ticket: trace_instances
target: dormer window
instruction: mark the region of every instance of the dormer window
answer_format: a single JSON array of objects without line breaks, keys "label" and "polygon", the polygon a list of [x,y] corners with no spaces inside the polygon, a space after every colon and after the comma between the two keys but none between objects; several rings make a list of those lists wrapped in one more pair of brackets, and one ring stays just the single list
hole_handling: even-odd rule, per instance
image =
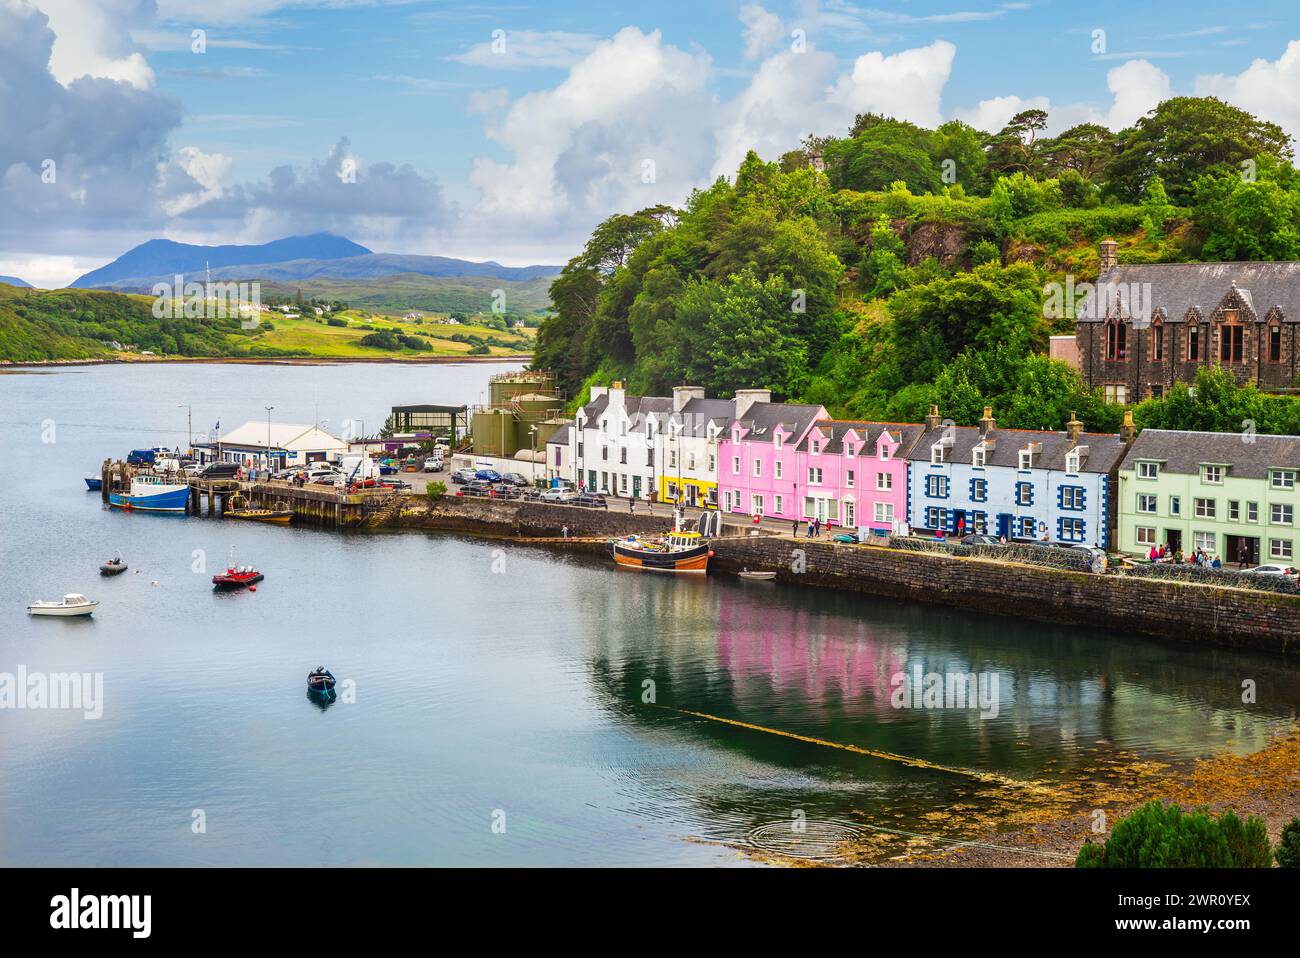
[{"label": "dormer window", "polygon": [[810,443],[810,447],[812,454],[816,455],[820,453],[820,444],[818,440],[814,439]]},{"label": "dormer window", "polygon": [[890,459],[891,455],[889,446],[883,443],[878,448],[878,458],[882,461],[886,461]]},{"label": "dormer window", "polygon": [[1067,473],[1076,474],[1080,471],[1081,457],[1078,450],[1072,450],[1066,454],[1066,469]]},{"label": "dormer window", "polygon": [[1202,467],[1202,478],[1203,482],[1211,484],[1222,484],[1224,476],[1224,466],[1215,464],[1207,464]]},{"label": "dormer window", "polygon": [[775,448],[779,450],[783,448],[783,433],[777,432],[774,437]]},{"label": "dormer window", "polygon": [[1137,462],[1137,476],[1141,479],[1159,479],[1159,466],[1158,462],[1144,461]]},{"label": "dormer window", "polygon": [[1033,465],[1033,453],[1032,449],[1023,449],[1019,451],[1019,469],[1023,471],[1032,469]]},{"label": "dormer window", "polygon": [[987,451],[983,444],[974,447],[972,451],[972,466],[978,468],[985,468]]},{"label": "dormer window", "polygon": [[942,464],[944,461],[946,444],[941,441],[931,445],[931,464]]}]

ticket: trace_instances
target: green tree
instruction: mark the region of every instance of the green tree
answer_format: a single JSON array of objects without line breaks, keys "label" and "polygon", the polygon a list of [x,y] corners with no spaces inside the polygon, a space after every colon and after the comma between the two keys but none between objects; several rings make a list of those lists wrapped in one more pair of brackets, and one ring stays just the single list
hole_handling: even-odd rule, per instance
[{"label": "green tree", "polygon": [[1120,151],[1108,170],[1105,192],[1125,202],[1138,202],[1152,177],[1160,175],[1171,200],[1176,204],[1187,206],[1193,201],[1194,184],[1202,175],[1241,175],[1244,164],[1268,161],[1290,161],[1294,155],[1290,136],[1276,125],[1213,97],[1177,97],[1164,101],[1120,135]]},{"label": "green tree", "polygon": [[1192,219],[1207,235],[1201,254],[1206,259],[1223,261],[1300,259],[1300,178],[1291,166],[1282,167],[1270,161],[1259,165],[1257,179],[1253,180],[1234,174],[1201,177],[1195,185]]}]

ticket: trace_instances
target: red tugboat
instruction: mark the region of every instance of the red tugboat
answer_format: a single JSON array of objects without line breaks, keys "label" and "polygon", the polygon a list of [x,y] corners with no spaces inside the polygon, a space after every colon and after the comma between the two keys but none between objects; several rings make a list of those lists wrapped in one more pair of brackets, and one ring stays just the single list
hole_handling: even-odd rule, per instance
[{"label": "red tugboat", "polygon": [[215,590],[234,590],[251,586],[263,580],[264,575],[251,566],[234,564],[234,551],[232,547],[230,564],[225,572],[214,576],[212,580]]}]

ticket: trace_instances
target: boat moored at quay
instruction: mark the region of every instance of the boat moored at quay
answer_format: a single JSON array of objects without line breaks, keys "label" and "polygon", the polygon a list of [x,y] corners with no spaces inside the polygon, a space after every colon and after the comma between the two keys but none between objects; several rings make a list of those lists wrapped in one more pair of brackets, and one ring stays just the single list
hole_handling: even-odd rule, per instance
[{"label": "boat moored at quay", "polygon": [[610,542],[612,553],[616,566],[656,572],[706,574],[708,561],[712,554],[709,542],[699,532],[683,531],[674,531],[663,537],[633,535]]},{"label": "boat moored at quay", "polygon": [[110,491],[108,497],[109,506],[130,511],[163,512],[168,513],[185,513],[189,497],[189,484],[169,481],[162,477],[151,475],[132,476],[128,492]]}]

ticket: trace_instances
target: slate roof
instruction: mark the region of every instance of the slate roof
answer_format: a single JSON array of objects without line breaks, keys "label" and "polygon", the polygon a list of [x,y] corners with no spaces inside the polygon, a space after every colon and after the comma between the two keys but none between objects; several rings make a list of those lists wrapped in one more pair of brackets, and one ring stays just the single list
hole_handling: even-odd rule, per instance
[{"label": "slate roof", "polygon": [[[1241,317],[1263,323],[1275,306],[1286,323],[1300,322],[1300,261],[1250,262],[1120,265],[1098,277],[1097,285],[1113,284],[1119,287],[1125,316],[1130,306],[1128,293],[1133,284],[1150,284],[1150,303],[1141,303],[1140,315],[1133,316],[1135,328],[1149,327],[1153,312],[1160,310],[1166,323],[1182,323],[1191,309],[1197,309],[1205,319],[1231,294],[1234,283],[1249,314]],[[1095,292],[1078,305],[1078,322],[1105,322],[1106,314],[1103,300],[1098,300],[1099,309],[1091,310],[1087,304],[1097,296]]]},{"label": "slate roof", "polygon": [[[1067,433],[1046,431],[995,428],[987,437],[995,442],[987,452],[985,462],[987,466],[1018,468],[1020,451],[1030,443],[1038,443],[1041,447],[1033,462],[1033,468],[1060,471],[1065,471],[1066,454],[1073,446]],[[945,462],[971,464],[973,448],[983,440],[978,427],[949,427],[940,426],[933,429],[926,428],[906,455],[909,460],[930,463],[932,445],[950,433],[954,440]],[[1081,472],[1108,473],[1119,464],[1125,449],[1122,437],[1117,434],[1085,433],[1080,437],[1079,446],[1086,446],[1088,451],[1080,466]]]},{"label": "slate roof", "polygon": [[565,425],[556,430],[547,441],[546,445],[568,445],[570,442],[570,434],[574,427],[571,425]]},{"label": "slate roof", "polygon": [[802,434],[813,421],[825,414],[822,407],[814,405],[756,402],[750,405],[746,416],[736,421],[749,430],[744,439],[751,440],[770,440],[778,423],[787,431],[797,436]]},{"label": "slate roof", "polygon": [[1161,462],[1163,472],[1198,475],[1202,464],[1228,464],[1228,478],[1265,479],[1271,466],[1300,470],[1300,436],[1255,435],[1252,442],[1245,442],[1242,434],[1145,429],[1139,435],[1121,464],[1123,470],[1135,470],[1137,460],[1153,460]]},{"label": "slate roof", "polygon": [[[842,454],[844,437],[852,430],[865,439],[861,454],[874,454],[880,434],[887,430],[901,443],[896,458],[904,458],[912,445],[925,431],[925,427],[918,424],[908,424],[838,420],[819,420],[813,423],[813,428],[829,433],[828,443],[820,450],[824,454]],[[802,452],[809,452],[812,429],[796,449]]]}]

